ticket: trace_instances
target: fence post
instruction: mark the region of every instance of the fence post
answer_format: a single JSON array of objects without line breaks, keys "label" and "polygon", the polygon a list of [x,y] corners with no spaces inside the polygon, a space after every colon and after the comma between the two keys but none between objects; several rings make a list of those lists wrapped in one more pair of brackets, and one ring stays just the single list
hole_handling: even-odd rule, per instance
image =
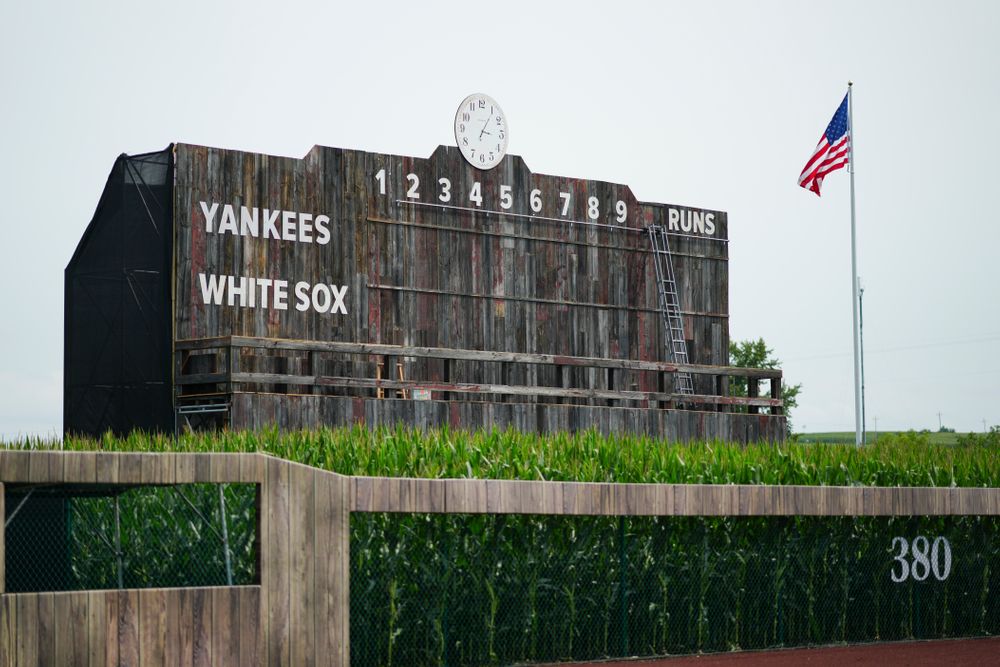
[{"label": "fence post", "polygon": [[618,530],[619,554],[619,569],[620,573],[619,592],[621,636],[621,657],[628,657],[628,620],[627,597],[627,563],[625,517],[619,515]]},{"label": "fence post", "polygon": [[115,518],[115,547],[117,563],[117,569],[118,589],[124,589],[123,576],[123,557],[121,545],[120,503],[119,502],[120,494],[116,494],[114,502]]},{"label": "fence post", "polygon": [[228,586],[232,586],[233,582],[231,556],[224,496],[224,484],[218,484],[219,496],[219,505],[222,530],[222,537],[224,552],[224,559]]}]

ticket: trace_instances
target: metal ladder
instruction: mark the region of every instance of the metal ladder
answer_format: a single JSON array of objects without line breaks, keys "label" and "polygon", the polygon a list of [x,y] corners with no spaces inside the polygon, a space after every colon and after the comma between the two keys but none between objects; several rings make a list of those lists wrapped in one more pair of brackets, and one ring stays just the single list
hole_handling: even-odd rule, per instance
[{"label": "metal ladder", "polygon": [[[653,250],[660,309],[668,338],[667,345],[671,361],[676,364],[688,364],[689,360],[672,260],[666,228],[658,225],[650,225],[647,229]],[[676,393],[690,395],[694,393],[692,377],[689,372],[675,372]]]}]

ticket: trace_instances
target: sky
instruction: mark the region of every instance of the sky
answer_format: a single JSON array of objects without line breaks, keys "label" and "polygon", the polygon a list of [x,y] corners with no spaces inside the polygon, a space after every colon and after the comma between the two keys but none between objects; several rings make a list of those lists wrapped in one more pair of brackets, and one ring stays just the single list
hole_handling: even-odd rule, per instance
[{"label": "sky", "polygon": [[629,184],[637,199],[728,211],[730,244],[730,335],[735,340],[763,337],[781,361],[786,381],[804,385],[793,421],[797,431],[854,430],[851,303],[850,178],[844,169],[826,177],[821,198],[797,186],[798,175],[853,80],[858,267],[863,287],[867,428],[980,430],[1000,422],[1000,262],[996,191],[1000,167],[1000,2],[529,2],[478,3],[178,2],[7,2],[0,5],[0,234],[0,437],[59,434],[62,422],[63,271],[91,217],[117,154],[155,151],[177,141],[301,158],[314,144],[426,157],[440,144],[454,145],[454,109],[469,93],[487,92],[504,108],[510,127],[509,149],[539,173]]}]

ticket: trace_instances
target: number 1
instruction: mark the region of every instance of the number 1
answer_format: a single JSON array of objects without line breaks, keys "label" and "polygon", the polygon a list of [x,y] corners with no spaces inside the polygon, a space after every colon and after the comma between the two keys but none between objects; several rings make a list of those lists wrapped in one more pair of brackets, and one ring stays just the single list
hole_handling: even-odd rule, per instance
[{"label": "number 1", "polygon": [[382,196],[386,194],[385,169],[383,168],[378,171],[375,177],[379,184],[379,192]]}]

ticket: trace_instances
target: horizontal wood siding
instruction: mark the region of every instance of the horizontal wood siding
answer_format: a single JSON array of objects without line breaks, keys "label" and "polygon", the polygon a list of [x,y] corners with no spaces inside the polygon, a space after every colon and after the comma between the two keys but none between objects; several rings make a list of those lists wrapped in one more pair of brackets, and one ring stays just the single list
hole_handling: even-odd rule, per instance
[{"label": "horizontal wood siding", "polygon": [[232,420],[244,428],[259,429],[273,424],[283,429],[314,428],[324,424],[364,423],[371,426],[409,424],[419,428],[448,427],[472,430],[485,426],[543,433],[572,432],[593,428],[604,434],[629,432],[654,436],[672,442],[711,439],[742,442],[771,441],[781,439],[785,420],[778,416],[749,414],[573,405],[439,401],[251,393],[232,394]]}]

